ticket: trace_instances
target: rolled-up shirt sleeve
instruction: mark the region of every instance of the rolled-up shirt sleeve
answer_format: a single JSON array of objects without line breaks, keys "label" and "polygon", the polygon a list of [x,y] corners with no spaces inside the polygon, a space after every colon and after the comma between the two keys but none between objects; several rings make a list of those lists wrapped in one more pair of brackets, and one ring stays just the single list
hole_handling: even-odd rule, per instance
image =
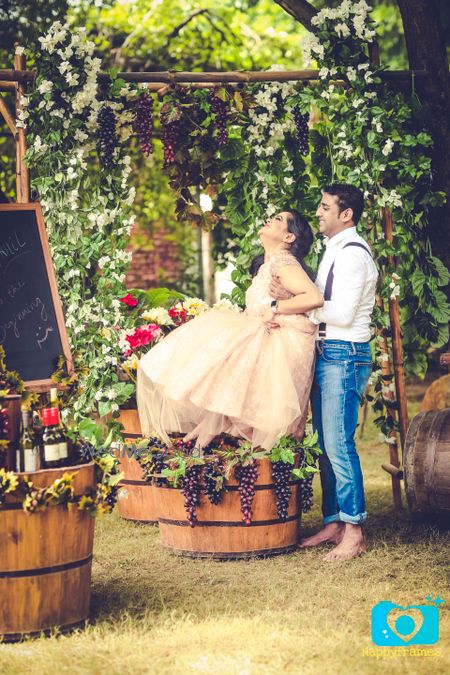
[{"label": "rolled-up shirt sleeve", "polygon": [[341,327],[347,327],[351,325],[355,318],[356,313],[362,297],[367,278],[367,267],[365,259],[367,254],[363,251],[357,250],[352,246],[340,251],[335,261],[334,268],[334,277],[331,300],[325,300],[323,306],[309,313],[310,320],[317,324],[322,322]]}]

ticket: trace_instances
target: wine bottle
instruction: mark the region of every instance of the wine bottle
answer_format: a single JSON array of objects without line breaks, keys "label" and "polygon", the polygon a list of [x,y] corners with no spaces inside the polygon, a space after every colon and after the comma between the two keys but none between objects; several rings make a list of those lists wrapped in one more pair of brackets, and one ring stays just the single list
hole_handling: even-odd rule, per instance
[{"label": "wine bottle", "polygon": [[54,421],[59,444],[59,449],[60,465],[63,466],[69,464],[68,439],[65,430],[61,422],[58,408],[53,408]]},{"label": "wine bottle", "polygon": [[59,439],[56,431],[54,409],[50,408],[44,408],[42,411],[42,421],[44,429],[43,436],[43,451],[45,467],[48,468],[54,468],[58,467],[60,462],[59,447]]},{"label": "wine bottle", "polygon": [[55,387],[50,389],[50,406],[53,411],[55,428],[56,428],[56,433],[59,440],[60,467],[69,464],[68,439],[60,417],[60,408],[58,398],[57,388]]},{"label": "wine bottle", "polygon": [[29,422],[30,414],[28,410],[22,410],[22,432],[20,440],[20,446],[21,460],[22,464],[20,470],[26,472],[32,472],[40,470],[40,452],[39,443],[32,435]]}]

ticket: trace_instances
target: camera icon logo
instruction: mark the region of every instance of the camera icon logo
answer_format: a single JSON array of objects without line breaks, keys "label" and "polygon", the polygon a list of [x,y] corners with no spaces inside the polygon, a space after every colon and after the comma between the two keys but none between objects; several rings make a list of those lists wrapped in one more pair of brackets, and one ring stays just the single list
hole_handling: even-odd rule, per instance
[{"label": "camera icon logo", "polygon": [[404,608],[389,601],[383,601],[372,607],[372,641],[378,646],[398,646],[421,645],[431,645],[437,643],[439,638],[439,605],[443,601],[438,597],[435,601],[438,606],[430,605],[411,605]]}]

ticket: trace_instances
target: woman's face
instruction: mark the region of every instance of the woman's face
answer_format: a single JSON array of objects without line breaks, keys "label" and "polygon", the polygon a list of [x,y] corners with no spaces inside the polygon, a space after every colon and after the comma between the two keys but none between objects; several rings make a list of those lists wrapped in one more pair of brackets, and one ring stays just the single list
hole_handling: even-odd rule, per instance
[{"label": "woman's face", "polygon": [[292,240],[296,238],[288,231],[288,219],[292,215],[288,212],[280,212],[271,217],[267,218],[265,223],[258,233],[263,243],[267,242],[272,244],[285,243],[292,243]]}]

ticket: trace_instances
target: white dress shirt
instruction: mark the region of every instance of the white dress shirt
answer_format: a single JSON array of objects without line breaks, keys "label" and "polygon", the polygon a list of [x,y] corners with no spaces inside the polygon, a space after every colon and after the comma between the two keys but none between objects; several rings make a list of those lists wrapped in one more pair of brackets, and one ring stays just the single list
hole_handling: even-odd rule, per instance
[{"label": "white dress shirt", "polygon": [[370,254],[359,247],[353,246],[342,248],[350,242],[357,242],[369,248],[368,244],[356,231],[356,227],[351,227],[330,238],[325,238],[326,249],[319,267],[315,283],[323,294],[331,265],[334,261],[334,277],[331,300],[325,301],[323,307],[315,309],[309,313],[310,320],[317,324],[326,323],[326,339],[335,339],[356,342],[366,342],[371,338],[370,328],[371,316],[374,305],[378,271]]}]

